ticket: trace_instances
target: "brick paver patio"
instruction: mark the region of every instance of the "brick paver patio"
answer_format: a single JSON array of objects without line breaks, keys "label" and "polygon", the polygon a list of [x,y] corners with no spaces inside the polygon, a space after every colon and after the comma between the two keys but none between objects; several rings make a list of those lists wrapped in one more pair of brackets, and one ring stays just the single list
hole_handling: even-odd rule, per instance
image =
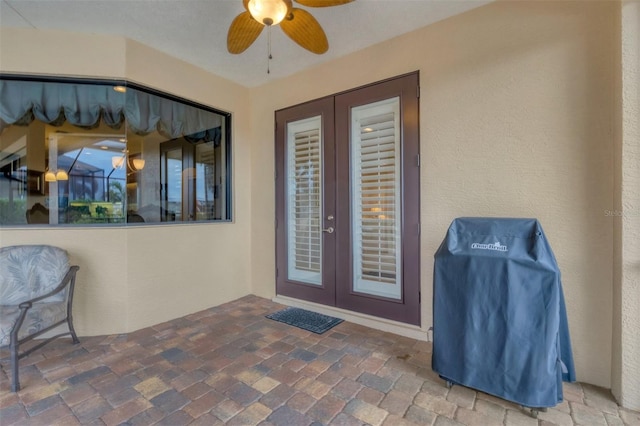
[{"label": "brick paver patio", "polygon": [[16,394],[9,392],[8,365],[3,363],[0,375],[0,425],[145,425],[152,424],[175,425],[317,425],[324,424],[347,425],[551,425],[640,425],[640,413],[620,408],[607,390],[584,384],[564,384],[565,401],[535,419],[515,404],[459,386],[448,388],[431,369],[431,344],[345,322],[320,335],[267,319],[263,316],[284,307],[265,299],[249,296],[229,303],[125,335],[80,338],[80,345],[71,345],[68,340],[58,340],[21,361],[21,391]]}]

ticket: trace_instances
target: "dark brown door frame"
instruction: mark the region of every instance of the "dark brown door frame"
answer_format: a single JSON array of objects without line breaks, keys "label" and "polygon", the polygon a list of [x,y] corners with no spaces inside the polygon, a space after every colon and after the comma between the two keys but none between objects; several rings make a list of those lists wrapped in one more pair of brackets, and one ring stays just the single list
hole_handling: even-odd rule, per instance
[{"label": "dark brown door frame", "polygon": [[[276,128],[276,290],[278,294],[420,326],[420,222],[419,213],[420,201],[419,134],[419,74],[415,72],[281,110],[275,112]],[[337,199],[350,200],[349,152],[351,108],[391,98],[400,97],[402,156],[401,161],[402,215],[402,299],[397,301],[372,295],[355,293],[351,290],[352,275],[351,230],[350,203],[335,204]],[[335,256],[323,256],[322,287],[287,281],[287,236],[285,212],[286,200],[285,146],[287,123],[320,115],[323,121],[323,148],[324,168],[323,218],[333,214],[336,232],[332,234],[323,233],[323,242],[335,246]]]},{"label": "dark brown door frame", "polygon": [[[323,125],[321,147],[324,160],[322,173],[325,178],[323,188],[323,219],[330,215],[335,215],[335,183],[332,176],[335,176],[335,155],[333,151],[334,127],[334,100],[332,96],[313,101],[288,109],[276,111],[276,123],[282,123],[276,126],[276,243],[277,250],[276,277],[276,293],[300,299],[327,305],[335,305],[335,256],[323,256],[322,273],[322,286],[317,286],[301,283],[294,283],[287,280],[287,234],[285,213],[286,201],[286,184],[285,153],[287,123],[321,115]],[[335,244],[335,234],[323,233],[323,247],[327,244]]]},{"label": "dark brown door frame", "polygon": [[[336,306],[346,309],[412,324],[420,325],[420,255],[419,215],[420,197],[419,182],[420,178],[419,159],[419,132],[418,74],[414,73],[337,95],[335,105],[336,117],[337,199],[351,200],[350,169],[349,164],[351,108],[395,97],[400,98],[402,156],[401,161],[402,215],[402,299],[397,301],[370,295],[364,295],[353,292],[350,285],[337,285]],[[338,262],[336,268],[336,277],[346,277],[351,283],[353,278],[350,203],[340,205],[336,215],[337,242],[336,249]]]}]

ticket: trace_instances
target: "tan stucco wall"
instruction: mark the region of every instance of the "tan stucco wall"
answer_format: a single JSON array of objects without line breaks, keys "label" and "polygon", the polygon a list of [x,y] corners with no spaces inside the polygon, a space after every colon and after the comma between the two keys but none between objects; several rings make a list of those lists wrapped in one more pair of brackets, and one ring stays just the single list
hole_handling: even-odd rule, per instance
[{"label": "tan stucco wall", "polygon": [[[73,76],[114,77],[124,77],[125,72],[126,38],[114,37],[73,33],[60,31],[45,31],[26,29],[16,29],[0,28],[0,71],[7,72],[40,74],[49,75],[56,73]],[[61,54],[62,47],[72,47],[72,49],[67,49]]]},{"label": "tan stucco wall", "polygon": [[603,386],[611,384],[612,276],[613,225],[603,211],[613,209],[613,175],[612,112],[614,101],[615,2],[499,2],[474,10],[288,78],[252,90],[253,128],[252,248],[254,293],[269,297],[274,295],[274,262],[273,115],[264,113],[418,69],[421,83],[420,118],[422,168],[421,172],[422,272],[422,325],[425,330],[432,324],[432,288],[433,256],[452,219],[459,216],[502,216],[535,217],[540,220],[554,250],[562,272],[578,379]]},{"label": "tan stucco wall", "polygon": [[621,42],[619,72],[620,102],[616,152],[617,167],[616,174],[616,215],[611,219],[615,222],[614,281],[614,323],[613,342],[614,356],[612,362],[612,391],[621,404],[640,411],[640,122],[640,1],[623,1],[620,11],[620,26],[619,31]]},{"label": "tan stucco wall", "polygon": [[[10,72],[124,78],[233,113],[234,224],[91,229],[0,229],[0,244],[52,243],[67,248],[81,268],[74,312],[80,335],[127,332],[215,305],[251,293],[274,297],[274,262],[273,111],[288,106],[419,69],[421,85],[421,185],[423,330],[431,326],[432,257],[452,218],[465,215],[537,217],[542,222],[562,270],[578,380],[614,388],[617,397],[635,404],[640,376],[637,326],[639,301],[638,226],[637,216],[611,217],[605,211],[639,211],[638,158],[638,39],[620,48],[620,4],[616,2],[497,2],[282,80],[249,90],[131,41],[119,38],[32,30],[0,29],[0,72]],[[61,58],[58,46],[71,46],[75,49]],[[638,4],[632,4],[625,17],[634,19]],[[617,94],[624,85],[625,107]]]},{"label": "tan stucco wall", "polygon": [[[131,331],[223,303],[250,293],[250,177],[250,146],[245,124],[249,119],[249,93],[247,89],[135,42],[121,38],[51,31],[4,29],[0,33],[0,71],[6,72],[71,76],[122,78],[233,113],[233,201],[234,223],[179,226],[152,226],[141,228],[30,229],[0,228],[0,245],[46,243],[62,246],[69,251],[73,262],[81,266],[74,308],[74,319],[79,335],[111,334]],[[60,46],[74,46],[60,56]]]}]

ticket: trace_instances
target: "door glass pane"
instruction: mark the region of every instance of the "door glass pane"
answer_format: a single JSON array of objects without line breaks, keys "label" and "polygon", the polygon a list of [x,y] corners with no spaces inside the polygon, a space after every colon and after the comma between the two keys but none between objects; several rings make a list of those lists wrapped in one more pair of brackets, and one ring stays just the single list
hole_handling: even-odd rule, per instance
[{"label": "door glass pane", "polygon": [[196,220],[211,220],[216,218],[215,205],[216,198],[215,187],[216,158],[213,141],[196,145],[195,165],[196,173],[195,191],[196,195]]},{"label": "door glass pane", "polygon": [[321,286],[322,260],[322,238],[321,221],[322,205],[321,174],[322,166],[321,143],[321,116],[294,122],[287,124],[286,159],[285,167],[287,175],[286,202],[288,279]]},{"label": "door glass pane", "polygon": [[395,299],[402,299],[401,281],[401,213],[399,103],[398,97],[351,109],[351,149],[353,269],[353,291]]},{"label": "door glass pane", "polygon": [[165,162],[164,166],[166,171],[164,184],[165,190],[165,196],[163,200],[162,221],[181,221],[183,208],[182,203],[183,194],[182,163],[182,149],[177,149],[167,150],[164,155]]}]

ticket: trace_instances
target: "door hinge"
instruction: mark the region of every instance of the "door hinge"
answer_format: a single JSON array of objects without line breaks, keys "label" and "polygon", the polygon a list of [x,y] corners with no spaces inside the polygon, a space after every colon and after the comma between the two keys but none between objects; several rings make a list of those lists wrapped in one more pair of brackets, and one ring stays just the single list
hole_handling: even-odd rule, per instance
[{"label": "door hinge", "polygon": [[420,86],[417,86],[417,90],[416,95],[417,98],[420,98]]},{"label": "door hinge", "polygon": [[419,303],[421,303],[421,292],[419,292],[418,297]]},{"label": "door hinge", "polygon": [[279,270],[280,269],[276,268],[276,278],[280,277],[279,276]]},{"label": "door hinge", "polygon": [[417,234],[420,235],[421,231],[421,225],[419,222],[417,225]]},{"label": "door hinge", "polygon": [[278,221],[279,220],[275,219],[274,223],[276,230],[278,227]]},{"label": "door hinge", "polygon": [[416,157],[417,168],[418,167],[420,167],[420,155],[419,153]]}]

